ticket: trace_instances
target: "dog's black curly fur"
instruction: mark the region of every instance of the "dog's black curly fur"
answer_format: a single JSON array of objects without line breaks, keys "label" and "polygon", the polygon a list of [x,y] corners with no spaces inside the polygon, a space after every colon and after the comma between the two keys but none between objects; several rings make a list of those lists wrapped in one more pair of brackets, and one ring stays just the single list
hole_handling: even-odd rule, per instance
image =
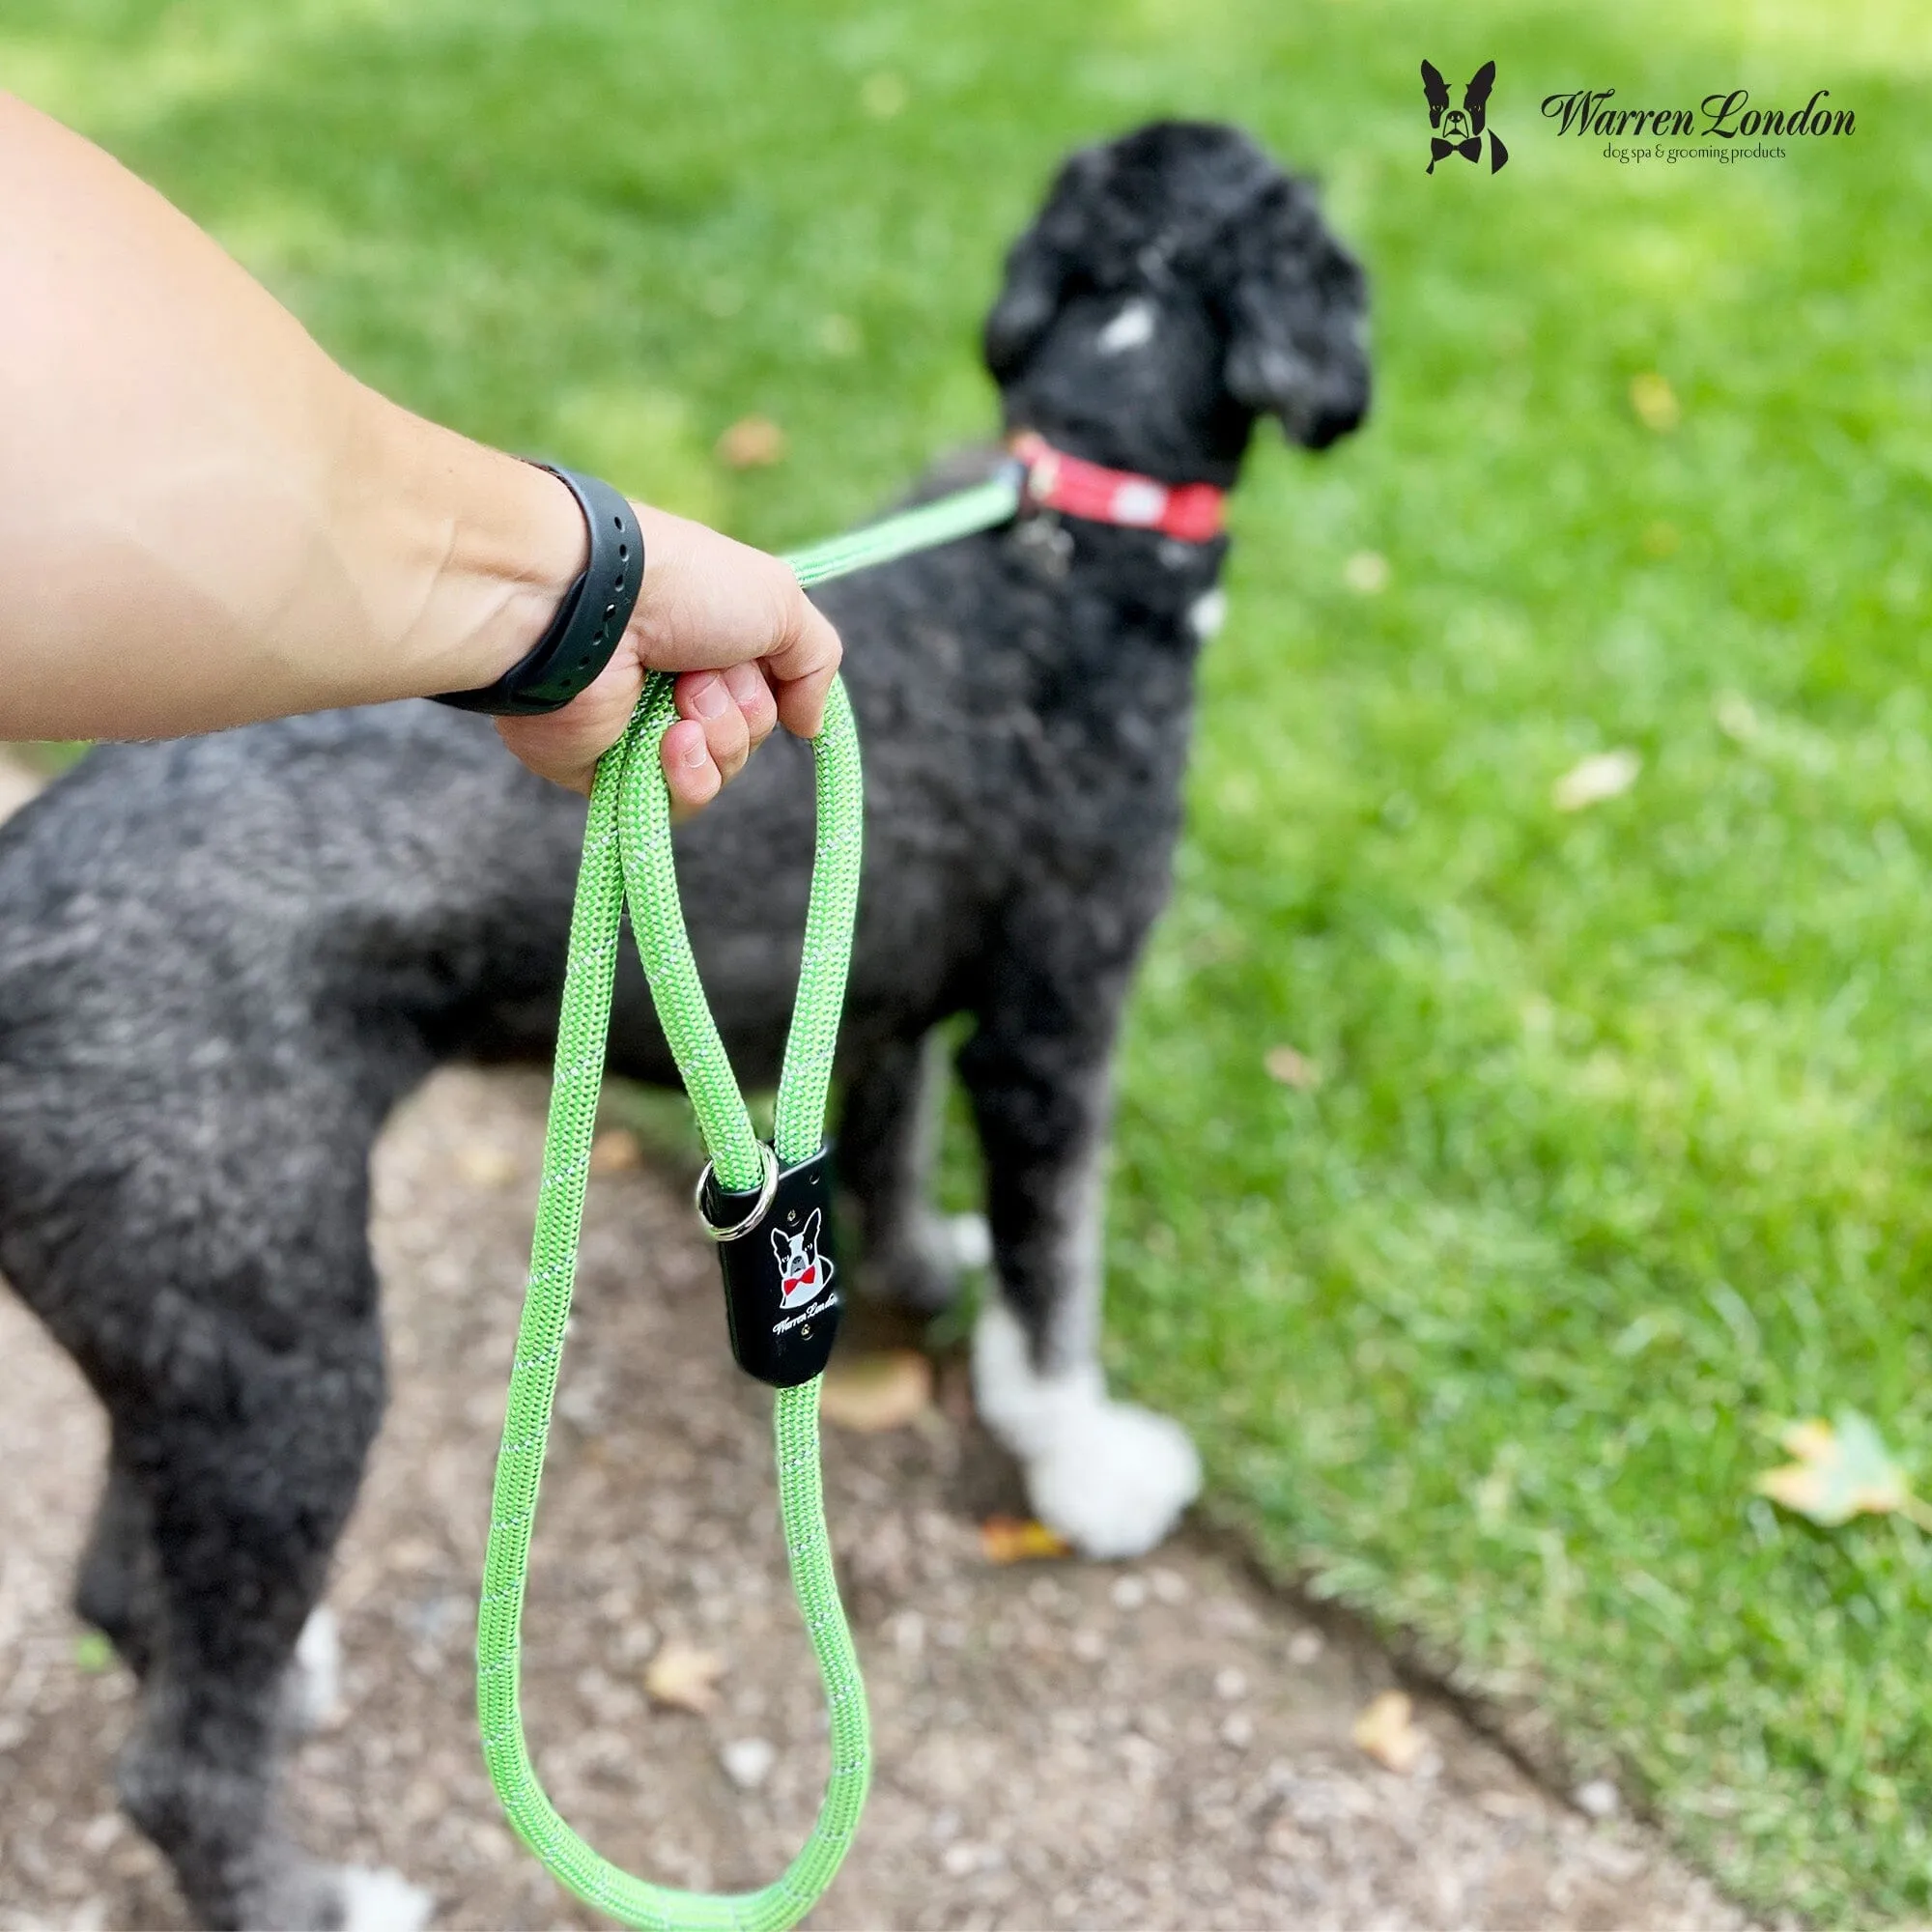
[{"label": "dog's black curly fur", "polygon": [[[384,1398],[376,1281],[366,1241],[368,1149],[394,1102],[448,1057],[545,1059],[552,1043],[582,806],[514,765],[482,720],[414,703],[281,722],[187,743],[99,749],[0,833],[0,1266],[90,1378],[112,1417],[111,1469],[77,1598],[145,1680],[142,1722],[122,1768],[123,1797],[211,1925],[328,1923],[348,1911],[341,1876],[307,1863],[277,1833],[272,1801],[280,1683],[352,1501]],[[923,1041],[942,1019],[972,1015],[959,1065],[981,1137],[998,1280],[1043,1377],[1092,1375],[1098,1291],[1096,1220],[1109,1059],[1129,972],[1167,890],[1189,729],[1198,612],[1226,549],[1045,515],[827,588],[867,750],[867,867],[842,1055],[842,1164],[876,1287],[929,1306],[951,1286],[919,1194]],[[1008,420],[1073,453],[1172,481],[1233,483],[1258,413],[1317,448],[1357,425],[1368,403],[1362,272],[1322,225],[1312,192],[1232,129],[1168,122],[1072,156],[1009,263],[984,339]],[[775,1075],[795,980],[812,839],[808,751],[781,740],[678,838],[688,920],[723,1035],[748,1082]],[[647,1081],[676,1078],[633,960],[620,975],[611,1064]],[[924,494],[959,483],[988,457],[944,467]]]}]

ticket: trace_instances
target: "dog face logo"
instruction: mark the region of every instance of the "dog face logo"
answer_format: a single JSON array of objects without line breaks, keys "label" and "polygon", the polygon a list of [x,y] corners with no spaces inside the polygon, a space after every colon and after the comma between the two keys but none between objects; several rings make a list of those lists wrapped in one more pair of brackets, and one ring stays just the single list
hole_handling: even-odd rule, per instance
[{"label": "dog face logo", "polygon": [[[1421,64],[1421,73],[1430,113],[1432,156],[1426,173],[1433,175],[1436,162],[1458,153],[1470,163],[1479,162],[1482,154],[1487,105],[1496,72],[1494,60],[1484,63],[1468,83],[1461,108],[1450,105],[1450,88],[1434,65],[1426,59]],[[1510,157],[1502,141],[1492,129],[1489,133],[1492,175],[1501,169]]]},{"label": "dog face logo", "polygon": [[781,1308],[788,1311],[809,1302],[830,1286],[834,1270],[832,1263],[821,1255],[818,1248],[820,1214],[815,1208],[796,1235],[775,1227],[770,1236],[781,1278]]}]

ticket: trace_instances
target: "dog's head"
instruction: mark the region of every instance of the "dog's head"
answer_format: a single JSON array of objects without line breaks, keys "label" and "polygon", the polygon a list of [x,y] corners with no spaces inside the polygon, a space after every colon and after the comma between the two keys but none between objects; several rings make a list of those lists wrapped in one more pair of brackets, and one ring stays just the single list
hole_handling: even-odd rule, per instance
[{"label": "dog's head", "polygon": [[1073,155],[1063,167],[1037,218],[1009,253],[1005,286],[984,326],[985,361],[1003,390],[1009,428],[1031,428],[1093,460],[1171,479],[1232,482],[1257,415],[1274,414],[1292,440],[1320,449],[1359,425],[1369,405],[1369,367],[1363,340],[1367,287],[1361,268],[1323,224],[1311,185],[1287,174],[1242,132],[1215,124],[1163,122]]},{"label": "dog's head", "polygon": [[1487,102],[1495,79],[1495,62],[1486,62],[1466,85],[1462,108],[1451,106],[1449,85],[1431,62],[1424,60],[1420,65],[1433,129],[1448,140],[1459,143],[1485,130]]},{"label": "dog's head", "polygon": [[818,1210],[813,1208],[802,1230],[795,1235],[774,1227],[769,1237],[781,1276],[781,1304],[788,1308],[816,1294],[827,1283],[821,1277],[817,1239],[821,1218]]}]

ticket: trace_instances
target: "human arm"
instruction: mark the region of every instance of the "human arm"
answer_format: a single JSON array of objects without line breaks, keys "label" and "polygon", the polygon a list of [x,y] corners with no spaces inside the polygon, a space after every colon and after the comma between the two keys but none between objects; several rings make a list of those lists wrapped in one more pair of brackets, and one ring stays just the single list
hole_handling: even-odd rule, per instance
[{"label": "human arm", "polygon": [[[0,737],[145,737],[206,730],[274,715],[489,685],[540,637],[588,554],[582,517],[565,486],[546,472],[411,414],[347,375],[272,298],[186,218],[99,150],[12,97],[0,95]],[[551,717],[501,721],[505,741],[536,770],[580,788],[629,715],[647,667],[684,672],[664,765],[679,804],[702,805],[775,721],[811,734],[839,654],[836,636],[779,561],[682,519],[639,505],[648,563],[637,611],[613,659],[590,690]],[[723,694],[701,672],[734,667]]]}]

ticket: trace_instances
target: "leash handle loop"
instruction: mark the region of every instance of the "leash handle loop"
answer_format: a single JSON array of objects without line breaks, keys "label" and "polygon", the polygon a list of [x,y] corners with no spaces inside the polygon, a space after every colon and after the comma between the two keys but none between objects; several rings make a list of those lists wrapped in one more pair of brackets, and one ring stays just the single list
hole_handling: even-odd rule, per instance
[{"label": "leash handle loop", "polygon": [[[675,714],[669,678],[652,677],[624,738],[600,762],[591,797],[570,940],[531,1267],[499,1452],[478,1624],[478,1708],[486,1765],[512,1828],[566,1889],[625,1925],[660,1932],[785,1932],[830,1885],[851,1843],[869,1779],[869,1727],[862,1680],[833,1572],[818,1469],[818,1378],[779,1392],[774,1411],[781,1511],[794,1585],[831,1707],[832,1770],[818,1822],[787,1871],[759,1892],[720,1896],[658,1887],[607,1861],[560,1817],[542,1787],[524,1736],[519,1690],[522,1614],[540,1477],[567,1324],[627,882],[634,926],[662,1022],[683,1074],[716,1170],[756,1187],[762,1154],[700,986],[678,902],[658,742]],[[862,810],[856,727],[841,685],[835,682],[815,752],[820,814],[806,959],[781,1091],[780,1148],[819,1143],[856,902]]]},{"label": "leash handle loop", "polygon": [[[759,1891],[725,1896],[662,1888],[606,1861],[554,1809],[530,1760],[520,1705],[521,1638],[530,1542],[570,1308],[625,899],[662,1024],[690,1094],[719,1187],[735,1193],[758,1188],[768,1152],[757,1141],[699,981],[679,905],[659,742],[675,716],[671,679],[652,676],[622,740],[601,758],[592,789],[571,926],[531,1261],[497,1467],[477,1628],[477,1702],[485,1764],[510,1825],[561,1885],[593,1908],[644,1932],[785,1932],[807,1915],[836,1875],[855,1835],[870,1776],[869,1720],[858,1662],[838,1590],[823,1510],[818,1436],[819,1377],[778,1389],[773,1413],[780,1508],[792,1582],[828,1698],[832,1769],[813,1833],[783,1874]],[[825,1108],[846,980],[861,865],[863,804],[857,730],[842,681],[834,680],[814,750],[817,837],[800,984],[780,1080],[774,1143],[785,1170],[810,1165],[822,1148]],[[1018,476],[1009,469],[989,481],[791,557],[806,585],[1009,521],[1018,502]]]}]

